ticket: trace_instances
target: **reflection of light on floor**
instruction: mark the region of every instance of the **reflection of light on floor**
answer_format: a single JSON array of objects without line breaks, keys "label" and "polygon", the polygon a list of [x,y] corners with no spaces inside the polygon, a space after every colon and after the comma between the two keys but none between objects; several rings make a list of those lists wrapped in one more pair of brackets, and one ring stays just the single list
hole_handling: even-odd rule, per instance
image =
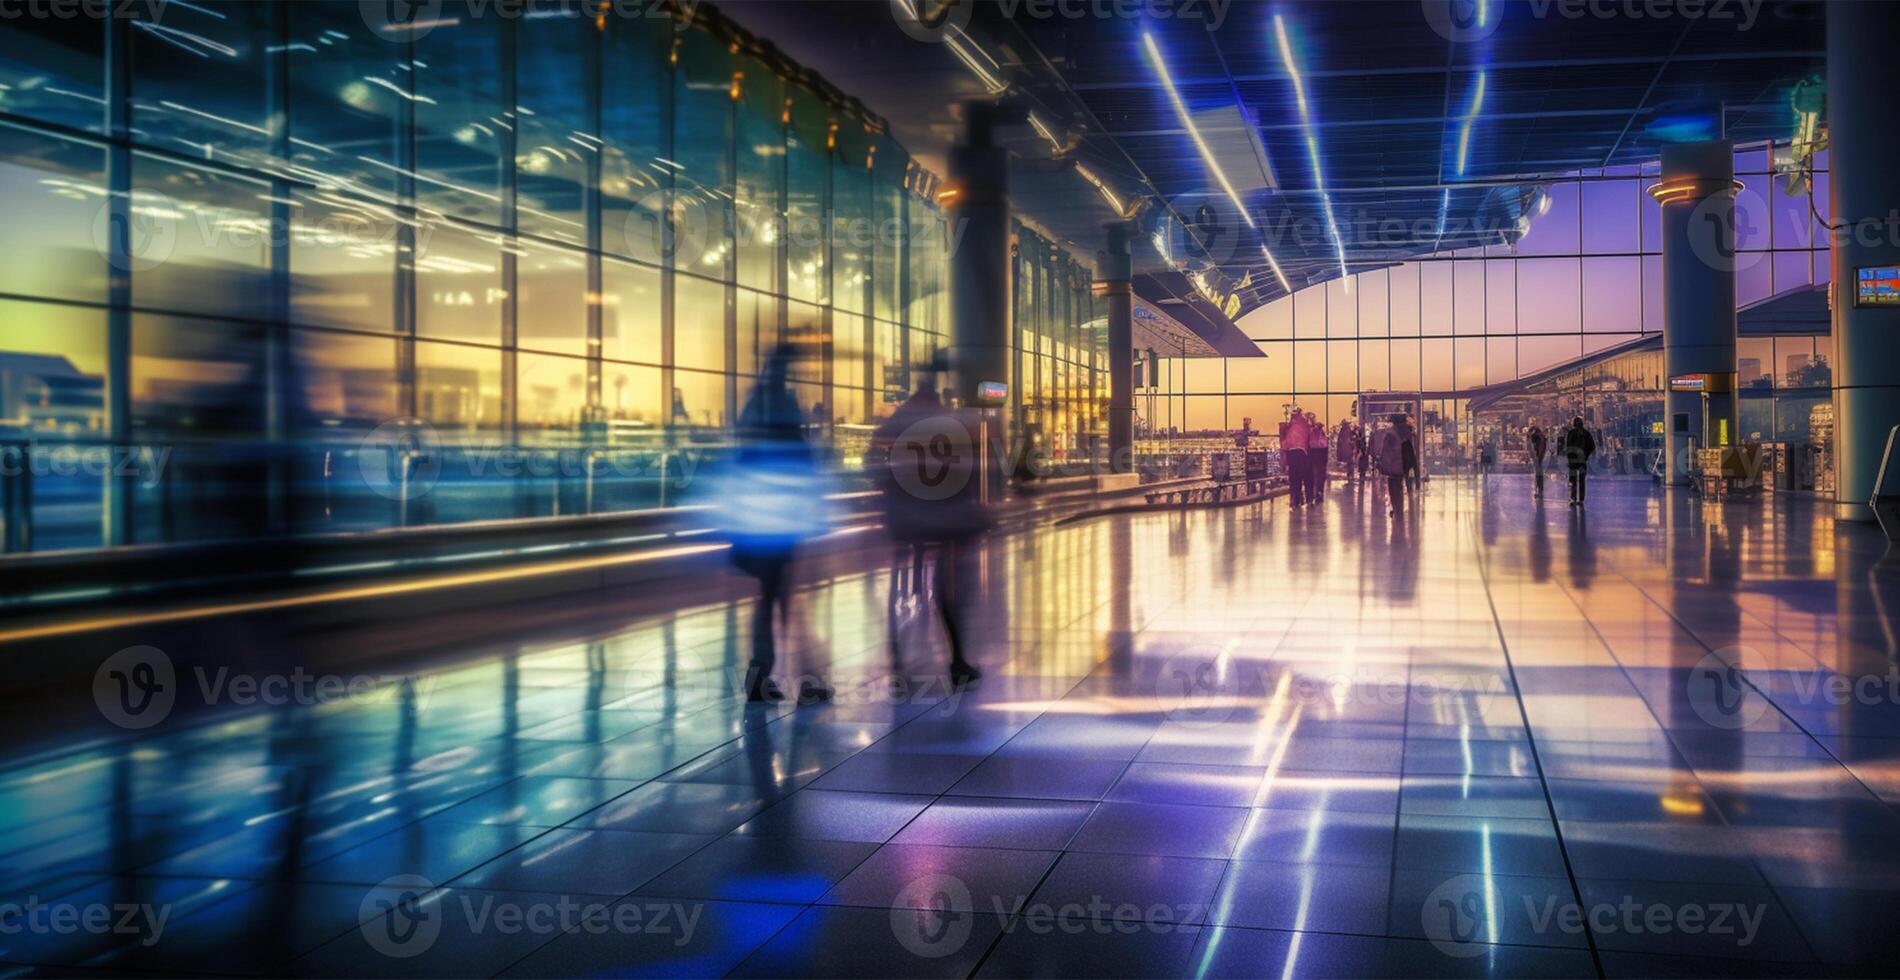
[{"label": "reflection of light on floor", "polygon": [[1677,816],[1700,816],[1706,811],[1700,797],[1689,793],[1665,793],[1660,798],[1661,809],[1666,813]]},{"label": "reflection of light on floor", "polygon": [[1490,824],[1486,822],[1481,825],[1482,855],[1482,873],[1484,880],[1484,892],[1487,932],[1489,943],[1495,946],[1499,941],[1493,869],[1493,861]]}]

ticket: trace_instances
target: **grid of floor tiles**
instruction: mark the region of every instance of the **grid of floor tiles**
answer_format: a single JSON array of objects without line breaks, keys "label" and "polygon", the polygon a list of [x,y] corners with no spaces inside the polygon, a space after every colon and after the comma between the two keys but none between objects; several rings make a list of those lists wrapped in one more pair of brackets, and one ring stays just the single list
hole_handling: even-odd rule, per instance
[{"label": "grid of floor tiles", "polygon": [[[818,583],[797,604],[802,649],[789,668],[824,672],[840,689],[831,706],[748,708],[730,696],[748,610],[724,605],[693,608],[583,644],[473,652],[464,666],[344,703],[271,712],[74,751],[0,779],[0,884],[8,901],[0,962],[106,971],[334,975],[1290,976],[1808,974],[1881,972],[1896,949],[1887,914],[1900,894],[1900,703],[1856,680],[1891,674],[1893,580],[1877,536],[1783,505],[1707,506],[1604,480],[1586,512],[1533,504],[1523,481],[1503,476],[1486,485],[1440,480],[1407,527],[1386,520],[1376,494],[1340,488],[1318,512],[1261,507],[1107,519],[996,542],[987,556],[982,684],[953,697],[930,667],[928,625],[882,574]],[[55,928],[54,909],[149,912],[123,929]],[[888,657],[891,630],[922,654]]]}]

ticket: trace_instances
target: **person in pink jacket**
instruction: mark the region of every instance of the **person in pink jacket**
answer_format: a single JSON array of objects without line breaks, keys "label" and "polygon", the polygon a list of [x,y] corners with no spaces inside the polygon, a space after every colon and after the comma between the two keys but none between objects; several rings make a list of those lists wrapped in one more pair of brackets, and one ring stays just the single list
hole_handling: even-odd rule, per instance
[{"label": "person in pink jacket", "polygon": [[1309,432],[1307,462],[1309,469],[1309,488],[1306,499],[1309,504],[1318,503],[1327,484],[1329,447],[1326,427],[1309,411],[1306,416]]},{"label": "person in pink jacket", "polygon": [[1295,407],[1288,421],[1281,425],[1280,442],[1289,484],[1290,506],[1296,508],[1304,506],[1310,484],[1310,471],[1308,463],[1308,449],[1311,438],[1310,426],[1305,413]]}]

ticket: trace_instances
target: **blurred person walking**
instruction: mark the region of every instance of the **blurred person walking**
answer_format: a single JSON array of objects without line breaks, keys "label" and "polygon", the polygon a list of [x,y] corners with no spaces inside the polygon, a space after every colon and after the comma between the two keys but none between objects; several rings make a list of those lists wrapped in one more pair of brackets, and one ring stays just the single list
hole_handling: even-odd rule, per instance
[{"label": "blurred person walking", "polygon": [[1347,483],[1355,481],[1358,450],[1355,440],[1355,424],[1350,420],[1342,420],[1336,428],[1332,444],[1341,464],[1344,478]]},{"label": "blurred person walking", "polygon": [[[933,379],[925,379],[914,394],[873,433],[873,445],[882,448],[883,464],[874,471],[886,513],[886,526],[894,540],[911,544],[920,560],[926,547],[936,550],[930,594],[943,626],[950,656],[949,675],[953,686],[963,687],[980,677],[981,672],[968,659],[966,649],[980,577],[980,550],[983,536],[993,525],[991,506],[1003,491],[1001,456],[991,452],[994,442],[976,409],[951,410],[938,398]],[[898,637],[890,637],[895,655]]]},{"label": "blurred person walking", "polygon": [[[826,480],[806,439],[803,413],[786,381],[795,351],[788,345],[773,350],[764,371],[741,412],[738,424],[740,443],[732,471],[719,485],[715,506],[736,567],[759,581],[761,594],[752,625],[751,657],[743,683],[748,702],[784,700],[785,696],[772,677],[778,644],[790,634],[790,569],[799,544],[824,532],[828,526]],[[829,699],[830,688],[814,677],[802,680],[798,697],[802,703]]]},{"label": "blurred person walking", "polygon": [[1534,497],[1541,498],[1544,492],[1545,474],[1545,461],[1548,450],[1548,438],[1538,421],[1534,420],[1529,425],[1526,435],[1527,447],[1531,460],[1534,477]]},{"label": "blurred person walking", "polygon": [[1308,460],[1310,476],[1308,502],[1315,504],[1320,502],[1329,482],[1329,441],[1326,428],[1314,413],[1308,412],[1307,417],[1309,431]]},{"label": "blurred person walking", "polygon": [[1559,449],[1568,466],[1570,505],[1581,507],[1584,503],[1587,492],[1588,467],[1597,447],[1596,439],[1586,427],[1582,417],[1577,415],[1562,436]]},{"label": "blurred person walking", "polygon": [[1308,449],[1311,439],[1311,435],[1306,413],[1295,407],[1287,421],[1280,425],[1280,443],[1289,486],[1291,508],[1298,508],[1306,504],[1310,478]]},{"label": "blurred person walking", "polygon": [[1375,455],[1377,468],[1385,476],[1392,517],[1404,518],[1408,492],[1407,474],[1415,469],[1415,436],[1404,415],[1395,413],[1388,418],[1390,425],[1377,435]]}]

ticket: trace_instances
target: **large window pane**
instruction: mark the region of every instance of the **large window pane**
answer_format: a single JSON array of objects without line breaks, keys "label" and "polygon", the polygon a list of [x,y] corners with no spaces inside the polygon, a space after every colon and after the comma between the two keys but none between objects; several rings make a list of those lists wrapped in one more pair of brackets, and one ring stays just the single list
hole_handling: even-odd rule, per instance
[{"label": "large window pane", "polygon": [[0,112],[52,122],[79,129],[103,132],[105,120],[103,53],[105,22],[101,17],[83,16],[66,17],[0,17]]},{"label": "large window pane", "polygon": [[1484,260],[1461,260],[1454,263],[1454,308],[1456,332],[1462,335],[1482,334],[1487,332],[1485,265]]},{"label": "large window pane", "polygon": [[380,206],[363,204],[320,192],[295,191],[290,254],[291,315],[295,322],[385,332],[394,330],[395,277],[399,224],[392,212]]},{"label": "large window pane", "polygon": [[1579,190],[1576,182],[1559,182],[1548,186],[1550,205],[1546,213],[1533,219],[1530,227],[1518,244],[1519,255],[1573,255],[1578,253],[1580,244],[1579,229]]},{"label": "large window pane", "polygon": [[491,224],[498,223],[503,173],[502,144],[512,109],[500,103],[501,73],[494,69],[500,58],[500,17],[468,15],[441,24],[414,41],[416,70],[405,73],[415,90],[416,201],[454,216]]},{"label": "large window pane", "polygon": [[[105,153],[100,147],[0,126],[0,196],[8,212],[7,224],[15,230],[0,236],[0,292],[100,302],[106,298],[107,267],[104,249],[107,244]],[[167,259],[177,232],[177,220],[148,207],[134,210],[128,237],[135,265]]]},{"label": "large window pane", "polygon": [[1575,332],[1581,329],[1579,302],[1579,268],[1577,258],[1556,259],[1524,259],[1517,262],[1518,286],[1518,329],[1520,333],[1542,333]]},{"label": "large window pane", "polygon": [[1390,389],[1390,342],[1383,340],[1374,340],[1360,342],[1358,354],[1359,391],[1382,391]]},{"label": "large window pane", "polygon": [[1447,261],[1423,262],[1420,267],[1421,287],[1421,315],[1420,332],[1427,336],[1453,334],[1453,310],[1452,263]]},{"label": "large window pane", "polygon": [[442,433],[468,433],[498,429],[502,425],[501,380],[501,352],[495,349],[455,344],[420,341],[415,344],[415,389],[418,414]]},{"label": "large window pane", "polygon": [[1584,183],[1582,191],[1582,251],[1593,254],[1638,252],[1640,245],[1638,227],[1638,182],[1634,180],[1621,181],[1600,181]]},{"label": "large window pane", "polygon": [[1326,284],[1327,298],[1327,336],[1334,338],[1352,338],[1357,336],[1359,328],[1357,312],[1358,298],[1351,291],[1349,278],[1332,279]]},{"label": "large window pane", "polygon": [[1640,298],[1640,260],[1634,257],[1589,257],[1582,260],[1583,327],[1588,332],[1627,332],[1640,330],[1641,321]]},{"label": "large window pane", "polygon": [[262,329],[254,326],[156,315],[138,315],[133,318],[130,390],[136,438],[155,439],[184,435],[258,437],[265,431]]},{"label": "large window pane", "polygon": [[1329,341],[1327,347],[1327,390],[1334,392],[1356,392],[1360,390],[1357,365],[1358,345],[1356,341]]},{"label": "large window pane", "polygon": [[661,322],[661,273],[656,269],[607,259],[603,264],[602,356],[611,359],[660,364],[662,359]]},{"label": "large window pane", "polygon": [[661,370],[657,367],[610,363],[603,364],[603,401],[608,420],[615,432],[629,436],[636,436],[664,424],[664,407],[667,401],[661,388]]},{"label": "large window pane", "polygon": [[1293,313],[1295,301],[1292,297],[1283,297],[1272,301],[1243,316],[1240,325],[1249,338],[1259,340],[1290,339],[1293,335]]},{"label": "large window pane", "polygon": [[99,432],[106,427],[105,383],[106,369],[105,313],[101,309],[0,299],[0,434],[12,437]]},{"label": "large window pane", "polygon": [[135,156],[130,265],[135,306],[217,315],[262,317],[269,313],[269,234],[267,206],[260,196],[267,194],[270,185],[213,171],[177,165],[151,157]]},{"label": "large window pane", "polygon": [[265,81],[270,5],[242,0],[197,0],[191,3],[164,4],[163,16],[146,28],[132,30],[132,124],[147,139],[164,148],[207,158],[260,156],[270,148],[269,111]]},{"label": "large window pane", "polygon": [[294,429],[306,436],[332,438],[351,432],[365,432],[402,414],[398,403],[400,384],[396,367],[399,341],[393,337],[373,337],[317,330],[293,330],[292,335],[292,357],[297,366],[291,416]]},{"label": "large window pane", "polygon": [[517,326],[518,346],[527,349],[582,355],[587,352],[587,274],[585,257],[581,252],[524,243],[517,258]]},{"label": "large window pane", "polygon": [[699,428],[719,428],[727,425],[726,402],[727,375],[682,370],[675,372],[674,403],[672,425]]},{"label": "large window pane", "polygon": [[501,319],[504,297],[500,272],[500,245],[494,236],[443,222],[419,222],[416,231],[415,264],[417,335],[498,345],[501,338]]},{"label": "large window pane", "polygon": [[1389,307],[1391,314],[1391,332],[1393,336],[1418,336],[1420,323],[1420,272],[1418,263],[1407,263],[1390,268]]},{"label": "large window pane", "polygon": [[1305,287],[1293,295],[1294,315],[1294,336],[1300,338],[1323,338],[1326,334],[1326,290],[1322,287]]},{"label": "large window pane", "polygon": [[281,4],[289,17],[292,42],[285,53],[288,65],[290,159],[304,177],[318,180],[321,191],[343,190],[385,198],[394,194],[398,179],[399,120],[405,116],[412,76],[404,45],[378,31],[365,31],[362,8],[353,5],[304,2]]},{"label": "large window pane", "polygon": [[558,434],[577,435],[586,410],[588,382],[588,365],[586,359],[524,353],[517,355],[517,424],[524,433],[540,430],[550,435]]},{"label": "large window pane", "polygon": [[517,74],[516,151],[517,225],[520,231],[586,245],[586,223],[584,190],[598,148],[591,103],[594,95],[586,90],[586,66],[602,42],[591,17],[584,17],[578,5],[549,5],[538,15],[517,20]]},{"label": "large window pane", "polygon": [[1383,337],[1389,334],[1389,279],[1387,269],[1358,274],[1355,288],[1358,293],[1358,335],[1362,337]]},{"label": "large window pane", "polygon": [[674,353],[676,366],[700,370],[724,371],[726,365],[725,318],[728,287],[723,284],[679,274],[675,279]]},{"label": "large window pane", "polygon": [[1318,341],[1299,341],[1294,344],[1294,390],[1301,395],[1324,392],[1326,388],[1326,343]]},{"label": "large window pane", "polygon": [[1391,390],[1398,392],[1422,390],[1422,359],[1421,340],[1397,340],[1391,341],[1390,359],[1391,369]]}]

